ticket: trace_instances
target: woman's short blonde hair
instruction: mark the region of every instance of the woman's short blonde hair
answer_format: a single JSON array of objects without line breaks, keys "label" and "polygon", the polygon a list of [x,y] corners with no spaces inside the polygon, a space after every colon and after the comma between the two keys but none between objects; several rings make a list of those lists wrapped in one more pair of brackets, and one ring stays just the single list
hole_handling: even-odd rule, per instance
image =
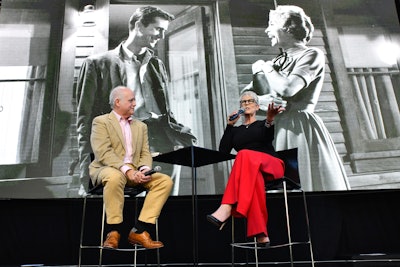
[{"label": "woman's short blonde hair", "polygon": [[246,91],[242,93],[240,97],[240,101],[241,100],[243,96],[248,96],[252,97],[255,101],[256,104],[259,105],[259,100],[258,96],[255,92],[251,91]]},{"label": "woman's short blonde hair", "polygon": [[298,40],[303,41],[307,43],[311,40],[314,29],[314,27],[309,16],[306,15],[303,9],[297,6],[291,5],[279,5],[275,10],[271,10],[269,16],[270,18],[282,20],[283,22],[283,29],[292,34]]}]

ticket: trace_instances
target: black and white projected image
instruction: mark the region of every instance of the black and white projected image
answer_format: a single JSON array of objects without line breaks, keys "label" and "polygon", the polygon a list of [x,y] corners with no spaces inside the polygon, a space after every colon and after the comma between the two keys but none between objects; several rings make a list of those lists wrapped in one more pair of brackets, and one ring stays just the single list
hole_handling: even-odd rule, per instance
[{"label": "black and white projected image", "polygon": [[[186,1],[170,3],[151,1],[153,5],[165,10],[174,16],[163,36],[151,50],[155,57],[163,63],[165,75],[160,80],[159,92],[163,96],[149,118],[137,118],[144,121],[149,119],[150,147],[153,155],[170,152],[191,145],[217,150],[229,116],[240,108],[238,100],[241,92],[254,82],[256,62],[272,62],[297,65],[282,72],[293,81],[298,76],[300,94],[286,95],[284,91],[275,90],[273,94],[264,87],[257,92],[261,100],[258,118],[265,119],[265,110],[269,102],[285,103],[288,109],[276,124],[275,148],[279,150],[295,146],[305,150],[305,145],[286,129],[283,143],[282,121],[298,126],[298,117],[289,116],[301,95],[309,94],[311,103],[302,102],[308,109],[312,103],[312,113],[324,128],[323,138],[313,140],[314,149],[302,154],[299,168],[304,171],[304,166],[326,152],[326,147],[317,144],[327,136],[343,175],[346,187],[309,187],[305,184],[326,179],[331,161],[323,159],[318,175],[300,171],[306,191],[395,189],[400,187],[400,38],[399,9],[397,0],[340,0],[334,1],[312,0],[233,0],[220,2],[190,4]],[[81,85],[82,66],[87,66],[87,60],[109,51],[116,51],[128,38],[130,17],[137,8],[148,4],[144,1],[40,0],[2,0],[0,16],[0,198],[79,198],[85,194],[88,186],[87,165],[81,164],[78,134],[80,130],[77,116],[81,107],[92,113],[106,113],[111,111],[107,105],[108,99],[93,93],[92,108],[81,103],[77,93]],[[271,25],[271,11],[287,5],[295,5],[303,9],[313,24],[312,36],[305,46],[320,51],[323,73],[319,73],[320,85],[314,87],[315,77],[314,72],[302,72],[302,67],[317,68],[316,61],[306,61],[303,56],[291,57],[293,49],[286,47],[280,35],[267,30]],[[197,168],[197,186],[199,195],[222,195],[234,161],[226,161]],[[192,195],[192,172],[189,167],[153,162],[154,166],[159,165],[174,181],[173,195]],[[153,97],[143,94],[143,105],[152,106]],[[267,75],[270,86],[279,81]],[[127,72],[118,70],[122,82]],[[304,127],[300,131],[307,135],[310,128]],[[163,134],[172,130],[180,134]],[[95,83],[105,82],[99,76]],[[188,143],[182,135],[190,136]],[[318,88],[312,92],[306,88]],[[243,123],[241,118],[236,125]]]}]

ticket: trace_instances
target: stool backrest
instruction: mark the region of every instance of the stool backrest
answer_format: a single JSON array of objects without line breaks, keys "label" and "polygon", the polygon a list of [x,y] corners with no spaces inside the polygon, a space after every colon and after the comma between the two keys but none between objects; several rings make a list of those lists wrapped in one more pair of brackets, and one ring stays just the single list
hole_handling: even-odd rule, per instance
[{"label": "stool backrest", "polygon": [[284,176],[300,184],[300,180],[298,168],[298,151],[297,147],[292,149],[280,151],[277,152],[280,158],[284,161],[285,165],[285,171]]},{"label": "stool backrest", "polygon": [[275,190],[282,189],[283,185],[282,181],[286,181],[287,189],[301,189],[298,167],[298,161],[297,159],[298,155],[298,151],[297,147],[292,149],[280,151],[277,151],[279,158],[283,160],[285,164],[285,169],[284,176],[280,179],[273,180],[266,183],[266,190]]}]

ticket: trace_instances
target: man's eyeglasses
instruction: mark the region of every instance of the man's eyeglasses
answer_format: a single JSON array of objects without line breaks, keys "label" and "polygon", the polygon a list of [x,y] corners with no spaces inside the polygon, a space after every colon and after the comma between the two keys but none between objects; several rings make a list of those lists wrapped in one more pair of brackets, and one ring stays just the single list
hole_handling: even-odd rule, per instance
[{"label": "man's eyeglasses", "polygon": [[246,100],[241,100],[240,103],[241,105],[246,104],[248,104],[255,103],[255,99],[250,99]]}]

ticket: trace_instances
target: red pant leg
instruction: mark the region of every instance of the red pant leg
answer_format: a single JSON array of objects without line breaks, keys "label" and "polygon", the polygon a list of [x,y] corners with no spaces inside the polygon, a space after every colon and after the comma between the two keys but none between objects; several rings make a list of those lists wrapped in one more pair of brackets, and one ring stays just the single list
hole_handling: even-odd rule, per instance
[{"label": "red pant leg", "polygon": [[247,218],[247,236],[253,236],[257,234],[263,233],[267,235],[267,223],[268,217],[266,205],[266,200],[264,179],[264,175],[271,179],[279,178],[283,176],[283,161],[267,154],[250,150],[241,150],[237,154],[225,191],[221,204],[229,204],[234,205],[233,214],[242,216]]}]

